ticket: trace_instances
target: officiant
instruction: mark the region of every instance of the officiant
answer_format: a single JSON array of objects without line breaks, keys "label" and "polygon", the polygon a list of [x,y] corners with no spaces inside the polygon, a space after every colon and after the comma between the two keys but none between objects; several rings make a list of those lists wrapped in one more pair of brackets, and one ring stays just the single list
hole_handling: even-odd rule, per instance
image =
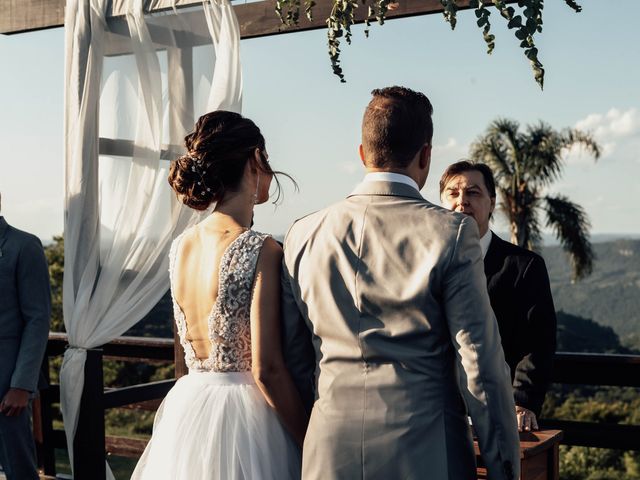
[{"label": "officiant", "polygon": [[506,360],[510,368],[519,431],[537,430],[539,417],[550,380],[553,358],[556,347],[556,317],[547,270],[543,259],[540,255],[503,240],[488,228],[496,205],[496,190],[494,177],[490,167],[484,164],[461,161],[448,166],[442,176],[439,184],[441,200],[446,208],[472,216],[478,224],[488,290],[492,307],[496,316]]}]

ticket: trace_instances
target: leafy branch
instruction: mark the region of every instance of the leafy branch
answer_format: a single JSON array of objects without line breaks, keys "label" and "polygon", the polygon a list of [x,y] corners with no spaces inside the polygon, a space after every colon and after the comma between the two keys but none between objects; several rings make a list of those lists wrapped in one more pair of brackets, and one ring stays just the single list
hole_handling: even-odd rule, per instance
[{"label": "leafy branch", "polygon": [[[535,80],[542,90],[544,83],[544,68],[538,56],[538,51],[534,39],[535,34],[541,32],[543,23],[542,17],[544,0],[518,0],[517,5],[522,11],[518,14],[513,7],[507,5],[505,0],[492,0],[493,4],[507,23],[508,28],[514,31],[515,36],[520,42],[520,46],[531,65]],[[340,42],[342,37],[349,45],[352,37],[351,28],[355,23],[355,13],[358,6],[358,0],[333,0],[333,6],[330,15],[326,20],[327,28],[328,50],[333,72],[344,84],[345,78],[340,62]],[[482,29],[483,38],[487,46],[487,53],[491,54],[495,47],[495,37],[491,32],[490,12],[485,5],[485,0],[469,0],[469,6],[474,9],[477,20],[477,26]],[[389,6],[394,0],[361,0],[362,7],[367,7],[367,14],[365,18],[365,36],[368,37],[371,20],[375,18],[380,25],[384,23]],[[284,26],[297,25],[300,17],[301,0],[276,0],[276,12]],[[443,7],[443,16],[454,30],[456,25],[458,8],[456,0],[439,0]],[[312,21],[314,0],[304,0],[305,15]],[[581,12],[582,8],[575,0],[565,0],[565,3],[577,13]]]}]

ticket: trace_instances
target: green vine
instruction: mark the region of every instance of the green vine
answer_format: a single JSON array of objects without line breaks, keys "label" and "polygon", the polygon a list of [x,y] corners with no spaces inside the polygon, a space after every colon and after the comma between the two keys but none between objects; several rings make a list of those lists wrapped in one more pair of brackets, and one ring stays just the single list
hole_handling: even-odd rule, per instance
[{"label": "green vine", "polygon": [[[544,0],[518,0],[517,5],[521,10],[520,14],[511,6],[507,6],[505,0],[492,0],[493,4],[507,23],[508,28],[514,31],[515,36],[520,42],[520,46],[531,65],[535,80],[542,90],[544,83],[544,67],[538,57],[538,51],[534,39],[535,34],[541,32],[543,23],[542,18]],[[355,13],[358,6],[358,0],[334,0],[330,16],[326,19],[329,56],[333,72],[344,84],[345,78],[340,62],[340,40],[343,36],[347,44],[351,44],[351,28],[355,23]],[[482,29],[483,38],[487,46],[487,53],[491,54],[495,47],[495,36],[491,33],[490,12],[484,3],[488,0],[469,0],[469,6],[474,9],[478,27]],[[364,20],[365,26],[364,35],[368,38],[371,21],[375,18],[380,25],[384,24],[389,5],[394,0],[361,0],[362,6],[367,8],[367,14]],[[285,26],[297,25],[300,17],[300,0],[276,0],[276,12]],[[458,7],[456,0],[439,0],[443,7],[443,15],[453,31],[456,27]],[[314,0],[304,0],[305,15],[312,20]],[[575,0],[565,0],[565,3],[577,13],[581,12],[582,8]]]},{"label": "green vine", "polygon": [[447,22],[451,24],[451,29],[454,30],[457,22],[457,17],[456,19],[458,8],[455,0],[440,0],[440,3],[444,6],[443,14]]},{"label": "green vine", "polygon": [[495,46],[495,36],[490,33],[491,25],[489,18],[491,13],[480,0],[470,0],[470,7],[475,9],[475,14],[477,18],[477,26],[483,29],[483,37],[487,46],[487,54],[491,54]]}]

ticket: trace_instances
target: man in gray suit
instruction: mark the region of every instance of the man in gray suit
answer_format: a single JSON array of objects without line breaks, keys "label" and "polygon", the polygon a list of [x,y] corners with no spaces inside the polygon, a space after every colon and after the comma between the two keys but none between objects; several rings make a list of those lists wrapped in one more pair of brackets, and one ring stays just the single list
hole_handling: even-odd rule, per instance
[{"label": "man in gray suit", "polygon": [[0,215],[0,463],[8,480],[24,480],[39,479],[36,468],[35,450],[30,419],[30,402],[37,391],[40,369],[48,338],[51,306],[48,266],[40,240],[35,236],[11,227]]},{"label": "man in gray suit", "polygon": [[509,371],[505,362],[496,322],[489,303],[476,222],[472,218],[447,211],[426,201],[419,193],[429,173],[432,133],[431,104],[425,95],[398,86],[374,91],[363,120],[360,154],[368,175],[345,200],[296,221],[285,238],[283,268],[283,342],[288,365],[304,399],[314,399],[303,454],[303,480],[400,479],[459,480],[476,479],[475,459],[467,412],[472,418],[489,479],[517,479],[519,475],[519,443]]}]

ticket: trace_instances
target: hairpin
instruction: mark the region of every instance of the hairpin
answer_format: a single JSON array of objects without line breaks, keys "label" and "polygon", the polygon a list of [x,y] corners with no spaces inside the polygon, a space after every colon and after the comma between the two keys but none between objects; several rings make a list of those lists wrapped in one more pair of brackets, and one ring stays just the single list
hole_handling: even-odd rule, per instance
[{"label": "hairpin", "polygon": [[196,184],[202,187],[201,195],[204,196],[207,192],[211,193],[211,189],[207,185],[204,179],[205,174],[207,169],[205,166],[203,161],[187,153],[188,158],[190,159],[192,164],[191,167],[192,172],[196,173],[200,177],[200,181]]}]

